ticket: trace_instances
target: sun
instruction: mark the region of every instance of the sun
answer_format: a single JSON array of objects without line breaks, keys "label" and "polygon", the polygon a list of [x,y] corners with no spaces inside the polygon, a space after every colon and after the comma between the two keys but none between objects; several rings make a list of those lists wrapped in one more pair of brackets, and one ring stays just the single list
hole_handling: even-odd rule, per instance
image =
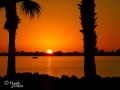
[{"label": "sun", "polygon": [[52,54],[52,50],[48,49],[50,50],[47,50],[48,55],[49,54]]}]

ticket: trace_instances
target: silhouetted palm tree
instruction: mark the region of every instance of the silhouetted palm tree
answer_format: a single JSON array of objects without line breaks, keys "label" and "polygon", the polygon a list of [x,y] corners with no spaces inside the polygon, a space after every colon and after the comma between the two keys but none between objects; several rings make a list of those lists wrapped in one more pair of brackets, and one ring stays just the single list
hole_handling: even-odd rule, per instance
[{"label": "silhouetted palm tree", "polygon": [[9,40],[8,55],[8,64],[7,71],[7,75],[14,75],[16,73],[15,66],[15,38],[16,30],[18,27],[18,23],[20,23],[20,20],[18,16],[17,15],[16,7],[16,3],[21,3],[21,9],[25,14],[30,16],[30,18],[34,18],[35,14],[39,15],[40,13],[40,9],[41,9],[40,5],[35,2],[34,2],[31,0],[0,0],[0,8],[5,7],[6,13],[6,21],[4,27],[4,29],[7,29],[9,34]]},{"label": "silhouetted palm tree", "polygon": [[88,78],[92,78],[96,77],[96,70],[95,61],[95,57],[94,59],[96,45],[97,39],[96,40],[97,36],[95,31],[95,27],[97,26],[95,21],[96,21],[97,18],[95,18],[96,13],[95,12],[95,5],[94,0],[81,0],[83,1],[79,3],[81,4],[78,4],[80,10],[81,16],[79,17],[81,20],[81,24],[83,28],[84,29],[79,31],[82,32],[84,37],[84,76]]}]

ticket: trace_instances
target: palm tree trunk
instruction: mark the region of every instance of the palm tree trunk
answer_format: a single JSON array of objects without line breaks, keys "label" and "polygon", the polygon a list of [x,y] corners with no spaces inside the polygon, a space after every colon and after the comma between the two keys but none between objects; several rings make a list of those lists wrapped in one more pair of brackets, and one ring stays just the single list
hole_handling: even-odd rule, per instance
[{"label": "palm tree trunk", "polygon": [[83,32],[82,33],[84,37],[84,76],[87,78],[92,78],[96,77],[96,70],[95,61],[94,54],[95,56],[96,41],[97,36],[95,32],[95,27],[97,26],[95,20],[96,22],[95,14],[96,16],[95,9],[95,5],[94,0],[81,0],[83,1],[79,4],[78,5],[80,10],[81,16],[79,17],[81,20],[81,24],[83,28],[84,29],[79,32]]},{"label": "palm tree trunk", "polygon": [[[9,75],[10,76],[15,74],[16,73],[15,64],[15,32],[13,32],[9,31],[9,40],[8,53],[8,62],[7,75]],[[15,31],[14,29],[13,31]]]},{"label": "palm tree trunk", "polygon": [[[96,77],[96,71],[95,60],[94,56],[95,52],[95,45],[94,41],[95,39],[94,38],[93,35],[94,36],[94,32],[88,34],[86,34],[88,33],[84,34],[84,73],[85,77],[90,78]],[[90,31],[89,27],[88,30]],[[90,37],[93,37],[93,38],[92,38]]]},{"label": "palm tree trunk", "polygon": [[19,19],[16,12],[16,3],[13,1],[9,2],[11,3],[6,4],[5,8],[6,10],[6,18],[7,18],[4,28],[8,30],[9,34],[9,39],[8,54],[8,60],[7,75],[9,75],[10,76],[15,74],[16,73],[15,64],[15,37],[16,31],[19,21]]}]

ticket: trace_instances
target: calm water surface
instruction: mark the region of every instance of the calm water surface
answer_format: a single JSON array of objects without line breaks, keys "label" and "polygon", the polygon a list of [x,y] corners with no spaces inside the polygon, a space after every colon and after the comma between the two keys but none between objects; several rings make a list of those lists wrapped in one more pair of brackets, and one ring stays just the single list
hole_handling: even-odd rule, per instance
[{"label": "calm water surface", "polygon": [[[29,72],[33,73],[38,72],[40,74],[48,74],[52,76],[61,77],[62,75],[66,75],[70,77],[73,75],[77,76],[79,78],[84,76],[84,71],[83,67],[84,63],[84,57],[82,56],[39,56],[38,59],[33,59],[32,56],[16,56],[16,71],[21,73],[24,72]],[[119,76],[120,78],[120,56],[97,56],[95,57],[96,65],[97,74],[101,76],[102,77],[110,77],[114,76],[117,77]],[[7,56],[0,56],[0,76],[2,76],[6,75],[7,69]]]}]

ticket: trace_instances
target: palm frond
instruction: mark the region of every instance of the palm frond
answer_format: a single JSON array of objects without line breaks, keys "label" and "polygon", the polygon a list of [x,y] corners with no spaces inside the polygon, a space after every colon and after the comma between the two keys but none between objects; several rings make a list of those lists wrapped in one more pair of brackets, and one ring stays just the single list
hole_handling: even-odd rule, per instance
[{"label": "palm frond", "polygon": [[30,0],[25,0],[22,2],[21,9],[24,14],[25,12],[25,14],[30,16],[30,18],[34,18],[36,14],[37,16],[38,14],[38,17],[41,12],[41,8],[39,4]]}]

